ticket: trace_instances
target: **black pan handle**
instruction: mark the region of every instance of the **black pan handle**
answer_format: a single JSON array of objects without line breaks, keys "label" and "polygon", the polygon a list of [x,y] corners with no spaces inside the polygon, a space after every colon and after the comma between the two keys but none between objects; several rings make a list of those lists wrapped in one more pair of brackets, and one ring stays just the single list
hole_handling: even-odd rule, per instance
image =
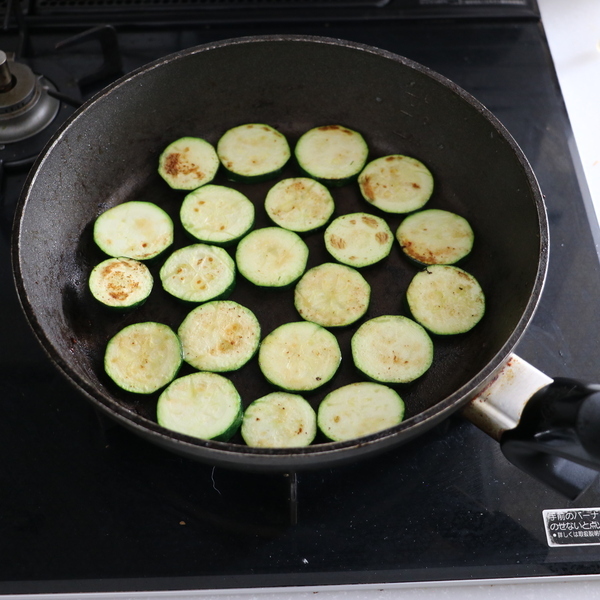
[{"label": "black pan handle", "polygon": [[570,499],[574,499],[587,489],[600,472],[600,386],[587,384],[571,379],[559,378],[552,380],[518,357],[513,354],[505,367],[480,395],[467,406],[464,413],[471,421],[500,442],[502,452],[509,461],[526,473],[544,483]]}]

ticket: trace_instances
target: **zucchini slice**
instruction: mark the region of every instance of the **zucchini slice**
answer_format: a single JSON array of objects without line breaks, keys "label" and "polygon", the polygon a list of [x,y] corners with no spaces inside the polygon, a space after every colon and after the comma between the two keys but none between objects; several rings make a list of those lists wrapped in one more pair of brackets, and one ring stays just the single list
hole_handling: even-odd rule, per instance
[{"label": "zucchini slice", "polygon": [[343,327],[355,322],[366,313],[369,306],[371,290],[370,286],[360,273],[351,267],[335,263],[323,263],[307,271],[296,285],[294,297],[295,308],[303,319],[325,327]]},{"label": "zucchini slice", "polygon": [[361,134],[344,126],[335,124],[313,128],[302,135],[298,141],[294,151],[296,159],[302,171],[325,185],[337,187],[348,183],[358,175],[365,165],[368,155],[368,146]]},{"label": "zucchini slice", "polygon": [[215,148],[207,141],[201,138],[193,137],[183,137],[168,145],[160,155],[159,160],[158,172],[171,188],[179,190],[192,190],[208,183],[214,179],[220,165]]},{"label": "zucchini slice", "polygon": [[405,404],[401,397],[392,389],[384,385],[372,382],[358,382],[341,387],[328,394],[320,404],[317,417],[319,430],[329,439],[333,441],[343,441],[358,438],[390,428],[402,422],[405,412]]},{"label": "zucchini slice", "polygon": [[474,242],[474,233],[468,221],[464,218],[454,213],[438,209],[428,209],[411,214],[404,219],[396,231],[396,237],[404,253],[412,260],[422,265],[445,264],[454,264],[470,253]]},{"label": "zucchini slice", "polygon": [[157,403],[157,421],[159,425],[173,431],[197,438],[227,441],[236,433],[240,426],[243,416],[243,409],[240,395],[232,382],[223,376],[214,373],[200,372],[177,378],[162,392]]},{"label": "zucchini slice", "polygon": [[241,428],[241,434],[246,444],[252,447],[279,448],[307,447],[314,439],[317,431],[316,414],[312,407],[302,396],[285,392],[274,392],[252,402],[245,411]]},{"label": "zucchini slice", "polygon": [[254,313],[249,309],[233,301],[222,300],[209,302],[193,309],[185,318],[178,329],[178,333],[182,346],[184,361],[199,370],[217,372],[232,371],[242,367],[256,353],[260,340],[260,325]]},{"label": "zucchini slice", "polygon": [[333,258],[340,262],[357,268],[369,266],[382,260],[388,256],[392,248],[394,237],[386,221],[380,217],[361,212],[348,214],[337,217],[327,228],[324,235],[326,248]]},{"label": "zucchini slice", "polygon": [[109,340],[106,348],[104,360],[104,367],[107,374],[118,386],[127,391],[142,394],[149,394],[154,392],[171,382],[177,374],[182,363],[182,354],[180,340],[170,327],[164,324],[155,322],[143,322],[130,325],[121,330]]},{"label": "zucchini slice", "polygon": [[200,243],[181,248],[173,252],[167,259],[160,270],[160,278],[165,291],[182,300],[190,302],[202,302],[225,297],[232,291],[235,283],[235,263],[228,253],[220,247]]},{"label": "zucchini slice", "polygon": [[359,187],[363,197],[370,203],[384,212],[399,214],[412,212],[423,207],[432,195],[434,184],[433,176],[427,167],[417,159],[402,155],[389,155],[377,159],[367,164],[358,177]]},{"label": "zucchini slice", "polygon": [[300,233],[312,231],[325,225],[329,220],[335,209],[335,205],[332,195],[326,187],[313,179],[304,177],[285,179],[274,185],[269,191],[265,199],[265,210],[272,221],[281,227]]},{"label": "zucchini slice", "polygon": [[94,298],[101,303],[112,308],[131,308],[141,305],[151,293],[153,286],[153,277],[147,266],[139,261],[127,258],[110,258],[93,267],[88,282],[89,288]]},{"label": "zucchini slice", "polygon": [[148,260],[154,258],[163,252],[173,243],[174,235],[174,227],[172,219],[163,209],[152,203],[141,201],[129,201],[113,207],[105,211],[96,218],[93,231],[93,239],[100,249],[109,256],[117,258],[125,257],[140,260]]},{"label": "zucchini slice", "polygon": [[248,182],[263,181],[274,177],[279,174],[291,156],[289,145],[284,135],[269,125],[258,123],[251,123],[235,127],[227,131],[219,140],[217,146],[217,154],[228,175],[231,180]]},{"label": "zucchini slice", "polygon": [[295,232],[277,227],[267,227],[252,231],[240,241],[236,250],[236,261],[239,272],[248,280],[257,286],[281,288],[292,284],[300,278],[305,270],[309,254],[308,246]]},{"label": "zucchini slice", "polygon": [[414,318],[426,328],[433,333],[441,335],[448,335],[464,333],[472,329],[481,319],[485,312],[485,295],[479,283],[474,276],[455,266],[449,265],[431,265],[421,272],[417,273],[407,288],[406,297],[409,308]]},{"label": "zucchini slice", "polygon": [[408,383],[423,375],[432,364],[434,353],[433,342],[423,327],[411,319],[398,315],[383,315],[367,321],[360,326],[353,336],[351,342],[352,357],[357,368],[372,380],[384,383]]},{"label": "zucchini slice", "polygon": [[248,232],[254,224],[255,214],[254,204],[241,192],[224,186],[209,184],[191,192],[185,198],[180,209],[180,219],[185,230],[192,236],[202,242],[219,245],[227,245],[236,241]]},{"label": "zucchini slice", "polygon": [[330,380],[336,373],[341,361],[341,352],[337,340],[333,334],[319,325],[305,321],[283,324],[267,335],[261,343],[258,356],[259,366],[266,379],[276,386],[286,391],[310,391],[318,388]]}]

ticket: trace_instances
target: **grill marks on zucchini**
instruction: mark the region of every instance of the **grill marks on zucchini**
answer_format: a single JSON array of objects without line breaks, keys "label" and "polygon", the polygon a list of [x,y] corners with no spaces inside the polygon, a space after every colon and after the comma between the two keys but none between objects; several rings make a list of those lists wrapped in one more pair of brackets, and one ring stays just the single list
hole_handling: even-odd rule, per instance
[{"label": "grill marks on zucchini", "polygon": [[240,368],[250,360],[258,348],[261,331],[259,321],[251,310],[233,301],[213,301],[199,306],[192,310],[185,318],[178,330],[183,352],[183,359],[198,370],[220,372],[232,371]]},{"label": "grill marks on zucchini", "polygon": [[370,286],[358,271],[350,267],[334,263],[325,263],[308,270],[298,283],[295,289],[294,300],[295,306],[300,316],[304,319],[325,327],[343,327],[355,322],[366,313],[369,306],[371,290]]}]

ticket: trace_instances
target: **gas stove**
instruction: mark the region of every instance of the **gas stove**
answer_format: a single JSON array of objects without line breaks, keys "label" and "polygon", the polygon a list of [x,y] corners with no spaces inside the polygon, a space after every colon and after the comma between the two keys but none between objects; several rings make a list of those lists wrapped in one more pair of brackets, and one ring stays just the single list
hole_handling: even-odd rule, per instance
[{"label": "gas stove", "polygon": [[457,415],[412,443],[379,457],[345,467],[281,475],[262,475],[230,471],[195,462],[152,446],[98,414],[56,371],[31,333],[18,304],[12,280],[9,249],[13,212],[29,168],[59,125],[106,84],[140,66],[181,49],[217,40],[256,34],[310,34],[351,40],[383,48],[424,64],[459,84],[484,104],[502,121],[523,149],[537,175],[548,206],[551,234],[550,270],[540,307],[516,353],[549,375],[596,381],[600,328],[591,298],[600,292],[600,266],[594,242],[598,224],[589,220],[589,198],[578,182],[579,159],[569,153],[570,128],[535,2],[517,0],[469,2],[433,1],[225,2],[149,3],[63,2],[8,3],[0,59],[1,262],[0,321],[3,343],[0,349],[0,446],[4,453],[0,474],[5,493],[0,496],[0,594],[22,594],[188,590],[198,591],[315,586],[426,584],[463,581],[561,577],[599,574],[600,549],[583,536],[557,545],[549,543],[547,511],[565,521],[571,511],[600,507],[600,486],[596,482],[575,501],[569,501],[509,465],[494,441]]}]

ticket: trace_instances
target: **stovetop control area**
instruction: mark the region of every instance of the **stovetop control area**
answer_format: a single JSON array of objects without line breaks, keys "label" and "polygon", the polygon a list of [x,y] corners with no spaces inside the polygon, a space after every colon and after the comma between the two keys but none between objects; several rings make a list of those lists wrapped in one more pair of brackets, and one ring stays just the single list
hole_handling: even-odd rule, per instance
[{"label": "stovetop control area", "polygon": [[[579,498],[571,502],[518,471],[504,457],[496,443],[457,414],[415,441],[376,458],[339,468],[278,475],[231,471],[192,461],[147,443],[99,413],[69,385],[41,349],[23,315],[14,289],[10,251],[12,220],[21,189],[37,155],[59,127],[84,102],[121,75],[183,48],[244,35],[296,33],[346,39],[383,48],[419,62],[459,84],[489,108],[510,131],[531,163],[546,199],[551,233],[550,268],[540,307],[516,352],[549,375],[593,381],[597,375],[596,356],[600,355],[600,322],[594,305],[586,300],[600,293],[600,267],[594,241],[598,224],[589,222],[587,200],[579,185],[577,160],[569,152],[570,129],[536,5],[528,2],[380,2],[329,2],[310,18],[305,7],[279,8],[247,23],[248,13],[265,3],[237,3],[226,20],[216,2],[189,3],[161,17],[157,7],[123,13],[91,1],[78,15],[66,1],[8,4],[0,57],[0,279],[0,446],[3,456],[0,471],[0,594],[20,594],[243,589],[360,584],[387,585],[597,574],[600,551],[588,534],[550,545],[547,531],[569,532],[568,520],[576,517],[597,524],[589,510],[600,507],[600,488],[596,482]],[[281,18],[286,9],[295,15],[302,8],[302,18]]]}]

